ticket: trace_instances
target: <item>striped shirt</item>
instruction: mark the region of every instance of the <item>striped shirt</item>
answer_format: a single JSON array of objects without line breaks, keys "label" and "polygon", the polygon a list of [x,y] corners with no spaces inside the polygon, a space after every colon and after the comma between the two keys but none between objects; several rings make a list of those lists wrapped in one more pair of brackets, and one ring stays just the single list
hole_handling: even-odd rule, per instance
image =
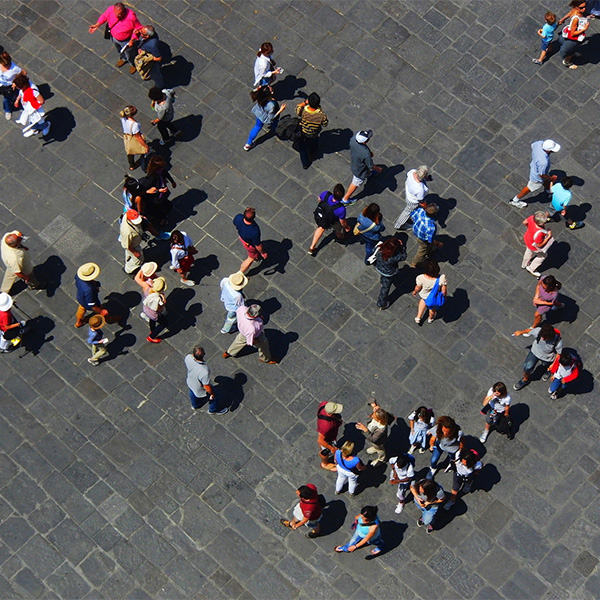
[{"label": "striped shirt", "polygon": [[314,137],[318,135],[323,127],[328,126],[328,121],[327,117],[320,108],[313,109],[306,105],[301,104],[296,107],[296,113],[301,119],[300,124],[302,133],[308,137]]}]

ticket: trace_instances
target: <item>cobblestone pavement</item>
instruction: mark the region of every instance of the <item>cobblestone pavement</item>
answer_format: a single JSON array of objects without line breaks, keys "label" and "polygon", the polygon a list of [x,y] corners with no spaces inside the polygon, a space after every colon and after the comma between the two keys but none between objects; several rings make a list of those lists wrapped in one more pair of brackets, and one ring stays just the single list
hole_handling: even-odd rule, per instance
[{"label": "cobblestone pavement", "polygon": [[[599,23],[595,22],[578,71],[564,70],[557,55],[541,68],[530,61],[540,51],[536,31],[548,6],[562,17],[567,2],[359,0],[278,2],[198,0],[136,1],[134,6],[144,23],[153,22],[177,59],[164,73],[179,95],[175,111],[188,132],[169,155],[177,182],[173,220],[197,242],[199,286],[182,289],[165,264],[168,255],[163,244],[151,250],[167,276],[174,336],[158,346],[147,344],[136,285],[123,274],[116,222],[121,209],[120,186],[126,165],[116,112],[128,103],[138,104],[143,129],[153,138],[145,83],[114,66],[116,54],[110,43],[86,31],[108,1],[2,1],[1,41],[44,91],[53,126],[49,140],[24,139],[14,122],[2,123],[0,220],[4,232],[17,227],[26,233],[35,262],[51,283],[47,292],[19,292],[15,302],[37,322],[29,351],[2,356],[0,436],[0,598],[354,598],[596,598],[600,597],[599,416],[592,374],[598,372],[600,218],[593,205],[600,182]],[[406,415],[421,402],[456,417],[486,464],[478,487],[441,518],[433,536],[416,527],[416,507],[394,515],[395,492],[375,468],[356,498],[333,496],[333,477],[318,467],[314,430],[317,401],[342,401],[346,423],[366,418],[366,398],[371,391],[399,417],[390,444],[406,449]],[[330,243],[314,258],[306,255],[317,194],[339,181],[349,184],[349,135],[362,127],[376,131],[370,147],[387,170],[361,197],[380,203],[389,229],[402,206],[406,170],[426,162],[434,172],[431,188],[441,207],[442,271],[448,276],[450,297],[439,322],[415,326],[414,273],[405,265],[389,311],[375,309],[379,278],[362,264],[363,247]],[[540,380],[513,396],[518,432],[513,442],[493,433],[484,449],[478,441],[483,423],[478,404],[492,382],[516,382],[529,340],[509,335],[530,323],[535,280],[520,268],[522,219],[544,204],[539,195],[521,212],[506,203],[526,181],[531,142],[548,136],[563,145],[553,167],[577,177],[573,199],[587,226],[574,232],[552,224],[557,240],[545,270],[561,280],[567,308],[553,315],[567,344],[583,355],[586,371],[572,395],[553,403]],[[322,136],[323,156],[306,173],[289,144],[270,138],[250,152],[241,151],[252,122],[249,97],[255,48],[271,39],[284,74],[275,91],[292,106],[299,94],[319,91],[331,124]],[[262,301],[270,318],[266,329],[280,366],[261,365],[254,354],[226,361],[220,356],[231,338],[220,334],[219,279],[237,269],[242,256],[230,219],[245,206],[254,205],[272,258],[251,279],[246,295]],[[100,263],[103,295],[131,310],[127,332],[110,325],[112,358],[97,368],[88,365],[84,331],[73,329],[75,269],[88,259]],[[223,418],[190,411],[182,357],[198,341],[204,343],[217,387],[233,408]],[[328,499],[327,536],[312,541],[277,522],[294,504],[296,486],[313,481]],[[378,503],[389,552],[369,563],[362,552],[337,556],[332,547],[349,538],[352,516],[367,503]],[[428,456],[417,455],[417,465],[423,474]],[[450,474],[437,477],[449,489]],[[348,211],[355,218],[364,201]]]}]

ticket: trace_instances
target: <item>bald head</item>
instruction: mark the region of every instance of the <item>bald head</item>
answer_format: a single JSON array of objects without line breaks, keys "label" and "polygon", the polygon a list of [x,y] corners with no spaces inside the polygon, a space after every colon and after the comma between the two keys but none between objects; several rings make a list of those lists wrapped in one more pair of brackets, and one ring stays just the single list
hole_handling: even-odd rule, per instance
[{"label": "bald head", "polygon": [[21,238],[17,235],[13,233],[7,235],[5,239],[5,243],[10,247],[14,248],[18,246]]}]

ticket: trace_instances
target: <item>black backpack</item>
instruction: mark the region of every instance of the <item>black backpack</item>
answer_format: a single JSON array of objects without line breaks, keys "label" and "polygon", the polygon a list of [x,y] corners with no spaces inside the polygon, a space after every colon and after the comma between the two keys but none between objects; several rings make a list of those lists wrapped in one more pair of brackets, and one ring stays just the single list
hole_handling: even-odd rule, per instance
[{"label": "black backpack", "polygon": [[286,141],[296,141],[301,136],[300,119],[289,115],[284,115],[279,121],[276,127],[276,134],[279,139]]},{"label": "black backpack", "polygon": [[497,431],[499,433],[508,437],[508,439],[514,439],[513,427],[513,423],[511,419],[503,414],[500,414],[495,422],[494,427]]},{"label": "black backpack", "polygon": [[[318,227],[321,227],[325,229],[331,227],[335,221],[335,217],[334,213],[335,207],[330,205],[326,198],[318,204],[314,212],[314,219]],[[331,197],[331,193],[329,192],[328,198]]]}]

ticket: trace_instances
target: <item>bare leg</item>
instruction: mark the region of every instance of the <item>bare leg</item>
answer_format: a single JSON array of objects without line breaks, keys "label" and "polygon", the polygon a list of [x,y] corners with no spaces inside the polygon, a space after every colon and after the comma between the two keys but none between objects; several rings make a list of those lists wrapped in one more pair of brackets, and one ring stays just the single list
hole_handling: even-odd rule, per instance
[{"label": "bare leg", "polygon": [[254,262],[253,258],[247,257],[242,263],[240,267],[240,272],[244,273],[251,267]]},{"label": "bare leg", "polygon": [[427,307],[424,300],[423,299],[419,299],[417,317],[420,321],[422,319],[424,314],[427,309]]},{"label": "bare leg", "polygon": [[519,200],[523,200],[521,199],[530,193],[530,189],[526,186],[517,194],[516,198]]},{"label": "bare leg", "polygon": [[313,251],[316,247],[325,230],[325,229],[321,227],[317,227],[317,228],[314,233],[311,244],[310,249],[310,251]]},{"label": "bare leg", "polygon": [[342,200],[343,201],[347,201],[357,189],[357,188],[358,187],[351,183],[349,186],[347,191],[345,195]]}]

